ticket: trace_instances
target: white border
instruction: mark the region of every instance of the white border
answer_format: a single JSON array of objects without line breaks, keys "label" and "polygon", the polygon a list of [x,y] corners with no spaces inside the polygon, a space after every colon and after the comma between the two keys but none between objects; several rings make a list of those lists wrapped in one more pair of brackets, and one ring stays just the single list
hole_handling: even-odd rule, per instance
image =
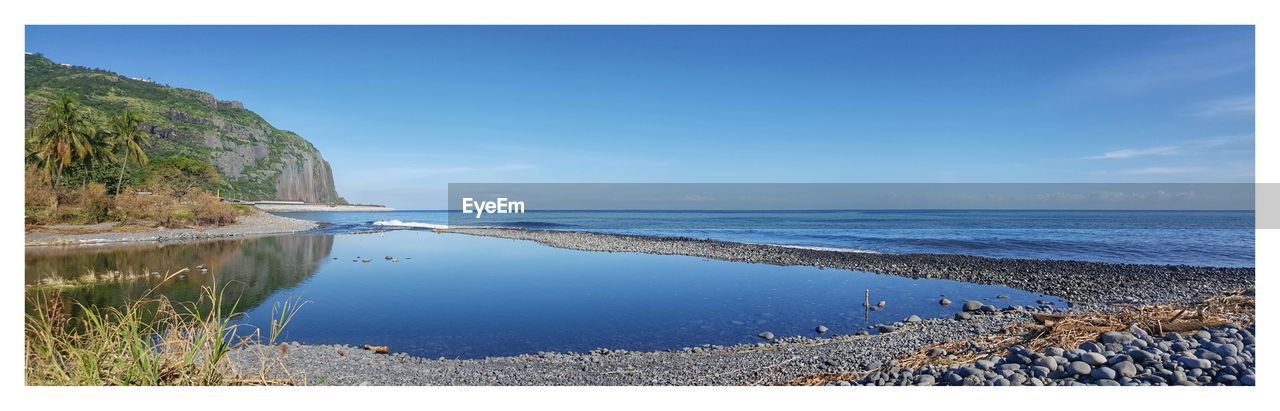
[{"label": "white border", "polygon": [[[69,0],[44,2],[5,2],[0,58],[5,98],[0,99],[0,115],[9,134],[19,134],[22,122],[22,52],[25,24],[1250,24],[1257,25],[1257,73],[1275,73],[1278,29],[1269,24],[1276,18],[1262,1],[1170,1],[1132,2],[1088,0],[1065,2],[1006,1],[1002,0],[869,2],[831,1],[683,1],[661,0],[620,2],[579,0],[430,2],[346,1],[277,2],[233,0],[210,2]],[[368,409],[379,408],[473,409],[479,407],[581,409],[661,409],[666,407],[712,409],[788,409],[811,406],[878,409],[973,406],[987,408],[1061,409],[1176,406],[1188,409],[1250,406],[1265,398],[1265,388],[1219,389],[991,388],[663,387],[618,388],[385,387],[151,389],[147,388],[44,388],[22,386],[22,287],[17,275],[24,256],[17,218],[22,212],[17,194],[6,194],[0,205],[5,212],[2,254],[11,278],[4,284],[2,300],[10,307],[3,315],[0,364],[7,406],[13,409],[181,409],[274,408],[307,410],[311,407]],[[1257,182],[1280,183],[1275,159],[1280,157],[1270,123],[1275,83],[1265,76],[1257,80]],[[21,193],[21,162],[4,162],[0,193]],[[1259,360],[1263,387],[1270,384],[1275,343],[1264,330]],[[1270,290],[1277,261],[1275,255],[1259,254],[1257,261],[1259,289]],[[1279,230],[1259,230],[1257,250],[1280,250]],[[18,136],[7,136],[5,152],[14,159],[22,149]],[[1275,310],[1260,297],[1260,318],[1272,318]]]}]

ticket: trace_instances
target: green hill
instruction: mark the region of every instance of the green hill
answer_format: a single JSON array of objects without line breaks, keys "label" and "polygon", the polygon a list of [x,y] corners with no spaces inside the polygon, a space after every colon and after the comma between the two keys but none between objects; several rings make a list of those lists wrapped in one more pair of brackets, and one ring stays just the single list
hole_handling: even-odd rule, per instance
[{"label": "green hill", "polygon": [[137,111],[145,118],[145,129],[152,134],[153,144],[147,154],[154,158],[178,154],[214,165],[228,182],[229,192],[222,192],[224,197],[254,200],[272,199],[345,204],[335,189],[330,166],[312,144],[294,133],[276,128],[239,102],[218,100],[211,93],[162,85],[140,79],[132,79],[109,71],[60,64],[37,54],[27,54],[25,69],[25,125],[30,128],[42,107],[57,96],[67,93],[75,95],[94,116],[103,119],[127,108]]}]

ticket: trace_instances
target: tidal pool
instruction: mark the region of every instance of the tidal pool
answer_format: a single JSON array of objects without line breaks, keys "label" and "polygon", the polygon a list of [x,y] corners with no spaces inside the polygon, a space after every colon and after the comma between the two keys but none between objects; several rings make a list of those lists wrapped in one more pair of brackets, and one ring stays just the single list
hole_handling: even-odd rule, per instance
[{"label": "tidal pool", "polygon": [[[816,335],[813,328],[822,324],[830,329],[828,335],[855,333],[873,324],[899,321],[912,314],[927,318],[950,316],[960,310],[960,302],[972,298],[999,306],[1034,305],[1037,299],[1065,303],[1059,299],[1002,287],[941,280],[917,280],[854,271],[728,262],[681,256],[587,252],[553,248],[531,242],[419,231],[394,231],[370,234],[304,234],[171,245],[140,245],[106,248],[61,248],[27,249],[26,282],[33,285],[47,278],[77,279],[90,273],[165,273],[204,264],[209,272],[194,271],[160,285],[158,292],[180,301],[194,301],[201,286],[216,282],[238,299],[245,314],[239,321],[249,327],[268,327],[273,307],[289,298],[308,301],[286,331],[284,340],[316,344],[387,345],[392,351],[433,358],[477,358],[549,351],[582,352],[600,347],[641,351],[675,349],[706,344],[725,345],[758,341],[756,334],[767,330],[779,336]],[[64,295],[89,305],[118,305],[156,285],[152,278],[64,289]],[[886,308],[870,313],[861,306],[869,289],[873,304],[885,300]],[[943,296],[956,303],[945,308],[937,303]]]}]

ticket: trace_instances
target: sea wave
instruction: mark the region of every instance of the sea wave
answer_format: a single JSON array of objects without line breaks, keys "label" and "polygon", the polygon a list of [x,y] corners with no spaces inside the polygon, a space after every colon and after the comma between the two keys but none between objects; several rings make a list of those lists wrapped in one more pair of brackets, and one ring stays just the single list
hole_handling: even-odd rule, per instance
[{"label": "sea wave", "polygon": [[398,220],[383,220],[371,223],[376,226],[401,227],[432,229],[447,229],[448,225],[419,222],[409,222]]},{"label": "sea wave", "polygon": [[852,253],[881,254],[878,251],[870,250],[846,248],[832,247],[810,246],[791,245],[781,244],[763,244],[765,245],[788,248],[822,251],[847,252]]},{"label": "sea wave", "polygon": [[515,221],[511,222],[504,222],[496,223],[493,225],[504,227],[527,228],[537,229],[538,228],[571,228],[576,226],[570,224],[535,221]]}]

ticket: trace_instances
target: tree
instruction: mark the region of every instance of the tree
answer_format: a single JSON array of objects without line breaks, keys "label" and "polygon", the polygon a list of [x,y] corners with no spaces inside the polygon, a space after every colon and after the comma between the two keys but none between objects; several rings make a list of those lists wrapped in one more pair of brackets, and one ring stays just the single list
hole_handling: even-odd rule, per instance
[{"label": "tree", "polygon": [[83,158],[82,162],[86,171],[82,184],[82,188],[88,186],[90,183],[101,179],[97,172],[102,169],[97,165],[110,165],[117,162],[114,153],[114,142],[109,130],[97,130],[89,139],[89,144],[91,149],[88,155]]},{"label": "tree", "polygon": [[144,166],[148,164],[149,160],[143,148],[150,145],[150,134],[141,130],[142,118],[135,112],[127,109],[118,116],[111,119],[110,124],[113,144],[120,147],[122,152],[121,170],[116,189],[117,196],[121,191],[130,156],[136,158],[139,164]]},{"label": "tree", "polygon": [[34,160],[51,179],[53,188],[58,187],[64,169],[74,163],[94,156],[96,148],[94,144],[97,131],[90,120],[86,111],[74,96],[64,94],[48,105],[34,127],[30,130],[29,143],[32,148],[26,157]]},{"label": "tree", "polygon": [[204,162],[180,156],[171,156],[151,161],[148,167],[148,178],[151,184],[160,188],[172,190],[175,196],[180,200],[193,190],[198,188],[208,190],[225,185],[224,180],[213,166]]}]

